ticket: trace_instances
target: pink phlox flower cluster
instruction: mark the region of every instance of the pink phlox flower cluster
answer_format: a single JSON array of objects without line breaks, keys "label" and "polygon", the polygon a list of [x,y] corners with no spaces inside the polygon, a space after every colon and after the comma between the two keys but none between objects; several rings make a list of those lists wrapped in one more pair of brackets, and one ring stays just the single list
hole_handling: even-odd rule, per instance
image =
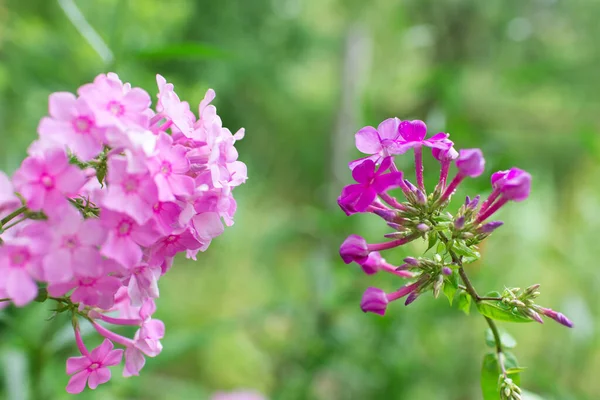
[{"label": "pink phlox flower cluster", "polygon": [[[115,73],[98,75],[94,81],[79,88],[76,94],[61,92],[49,96],[49,116],[42,118],[38,127],[39,138],[30,147],[27,156],[12,178],[0,173],[0,294],[20,307],[32,302],[38,295],[38,285],[44,286],[50,296],[71,301],[79,312],[93,320],[95,329],[108,340],[89,354],[81,342],[79,348],[83,356],[68,363],[68,374],[74,374],[67,388],[69,392],[80,392],[87,385],[92,389],[111,378],[106,366],[121,362],[112,346],[116,343],[125,347],[125,376],[137,375],[148,357],[160,354],[165,328],[161,320],[151,319],[159,293],[158,282],[171,267],[175,256],[181,253],[192,259],[208,248],[212,240],[223,233],[225,227],[233,224],[237,205],[232,191],[247,180],[247,167],[239,160],[235,144],[245,136],[243,128],[234,134],[223,125],[214,105],[215,91],[208,90],[195,115],[187,102],[181,101],[172,84],[157,74],[158,94],[154,110],[151,96],[144,90],[122,82]],[[102,324],[139,326],[132,340],[115,334]]]},{"label": "pink phlox flower cluster", "polygon": [[[372,274],[380,270],[405,278],[418,278],[415,282],[405,285],[397,291],[387,294],[380,289],[370,288],[365,292],[361,306],[363,310],[383,315],[389,302],[406,296],[406,305],[414,301],[424,289],[433,287],[438,294],[444,276],[453,272],[448,268],[442,268],[436,272],[437,277],[409,271],[422,267],[413,258],[407,258],[404,265],[396,267],[386,262],[378,252],[403,245],[420,237],[427,237],[431,227],[426,221],[433,211],[445,208],[461,182],[468,178],[474,178],[484,174],[485,162],[481,149],[462,149],[457,151],[447,133],[438,133],[427,139],[427,126],[420,120],[402,121],[396,117],[384,120],[377,128],[369,126],[360,129],[355,136],[357,149],[368,156],[349,163],[353,178],[358,183],[345,186],[337,200],[340,207],[347,215],[366,212],[377,215],[397,231],[384,236],[393,240],[387,242],[370,244],[359,235],[350,235],[340,246],[340,256],[346,264],[354,262],[360,265],[365,273]],[[531,175],[517,168],[492,174],[492,194],[479,206],[479,195],[473,200],[468,199],[462,210],[465,215],[458,216],[453,225],[457,232],[467,228],[473,230],[467,235],[484,237],[503,224],[499,221],[484,222],[509,201],[523,201],[530,195]],[[440,175],[434,190],[428,194],[425,186],[423,174],[423,147],[431,148],[431,156],[440,163]],[[394,157],[405,153],[413,149],[416,185],[412,184],[395,165]],[[401,202],[387,191],[399,188],[407,201]],[[452,179],[448,180],[450,168],[454,164],[457,172]]]}]

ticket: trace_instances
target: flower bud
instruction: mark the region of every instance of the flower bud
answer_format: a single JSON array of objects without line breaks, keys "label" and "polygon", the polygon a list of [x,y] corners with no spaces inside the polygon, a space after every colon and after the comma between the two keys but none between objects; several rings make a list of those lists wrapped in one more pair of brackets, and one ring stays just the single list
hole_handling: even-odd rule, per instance
[{"label": "flower bud", "polygon": [[434,158],[440,162],[448,162],[456,159],[459,155],[457,151],[452,147],[453,143],[449,139],[445,139],[441,142],[447,143],[450,147],[447,149],[432,148],[432,154]]},{"label": "flower bud", "polygon": [[386,221],[394,221],[397,217],[398,216],[397,212],[392,210],[382,209],[376,208],[378,209],[373,210],[372,212],[377,215],[384,219]]},{"label": "flower bud", "polygon": [[440,254],[436,253],[437,254],[434,254],[433,258],[436,263],[441,263],[442,261],[442,256]]},{"label": "flower bud", "polygon": [[536,321],[542,324],[544,323],[544,322],[540,315],[535,311],[531,309],[526,309],[525,313],[531,318]]},{"label": "flower bud", "polygon": [[424,223],[421,223],[416,226],[416,228],[421,232],[426,232],[430,230],[430,227],[428,225]]},{"label": "flower bud", "polygon": [[465,217],[463,216],[461,216],[455,220],[454,223],[454,227],[456,230],[460,230],[464,227],[465,221]]},{"label": "flower bud", "polygon": [[375,313],[380,315],[384,315],[386,311],[388,300],[386,293],[382,290],[374,287],[368,287],[363,295],[360,306],[363,312],[370,312]]},{"label": "flower bud", "polygon": [[412,291],[408,296],[405,302],[405,306],[407,306],[409,305],[416,300],[419,295],[420,294],[416,291]]},{"label": "flower bud", "polygon": [[427,198],[423,192],[424,191],[417,189],[416,194],[416,200],[418,204],[423,205],[427,204]]},{"label": "flower bud", "polygon": [[411,192],[416,192],[418,191],[417,187],[412,184],[408,179],[405,179],[404,182]]},{"label": "flower bud", "polygon": [[368,255],[366,260],[360,264],[364,272],[368,275],[375,274],[380,269],[382,264],[385,260],[381,256],[379,252],[373,252]]},{"label": "flower bud", "polygon": [[412,265],[413,266],[419,266],[420,262],[416,258],[412,257],[406,257],[403,261],[408,264]]},{"label": "flower bud", "polygon": [[533,284],[535,285],[532,285],[525,290],[525,294],[531,297],[535,293],[540,293],[536,290],[542,285],[538,284]]},{"label": "flower bud", "polygon": [[517,168],[512,168],[505,177],[501,185],[500,189],[504,198],[518,202],[525,200],[529,195],[531,187],[531,174]]},{"label": "flower bud", "polygon": [[503,221],[494,221],[486,223],[478,228],[478,232],[484,234],[489,234],[493,232],[494,230],[503,225]]},{"label": "flower bud", "polygon": [[464,176],[474,177],[478,177],[483,173],[485,165],[485,161],[482,153],[480,149],[464,149],[460,150],[458,159],[456,161],[456,165],[458,169],[460,174]]},{"label": "flower bud", "polygon": [[359,263],[366,261],[369,253],[365,239],[358,235],[352,234],[345,239],[340,248],[340,255],[344,262],[348,264],[354,261]]},{"label": "flower bud", "polygon": [[444,282],[444,277],[443,275],[439,275],[436,281],[434,282],[433,287],[433,292],[434,298],[438,298],[442,287]]},{"label": "flower bud", "polygon": [[541,308],[540,306],[540,311],[547,317],[548,317],[565,326],[571,328],[573,327],[573,323],[564,315],[551,309],[547,308]]},{"label": "flower bud", "polygon": [[446,275],[447,276],[451,275],[453,271],[451,271],[453,270],[449,267],[446,266],[442,268],[442,274]]},{"label": "flower bud", "polygon": [[480,200],[480,195],[478,195],[466,204],[466,208],[469,209],[474,210],[477,206]]}]

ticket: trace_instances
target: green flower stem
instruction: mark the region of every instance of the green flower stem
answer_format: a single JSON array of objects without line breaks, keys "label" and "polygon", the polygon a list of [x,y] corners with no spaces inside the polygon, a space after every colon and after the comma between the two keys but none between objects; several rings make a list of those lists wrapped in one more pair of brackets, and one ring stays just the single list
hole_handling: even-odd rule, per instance
[{"label": "green flower stem", "polygon": [[[463,267],[461,258],[457,256],[455,252],[451,249],[448,249],[450,255],[454,263],[459,266],[459,274],[464,284],[464,289],[473,299],[477,303],[486,300],[500,300],[503,298],[489,297],[480,297],[471,282]],[[495,321],[488,317],[484,316],[493,334],[497,356],[498,356],[498,362],[501,368],[502,374],[505,378],[507,376],[504,361],[504,357],[502,344],[499,332],[497,327]],[[440,239],[444,244],[448,245],[449,240],[447,238],[441,231],[438,235]]]},{"label": "green flower stem", "polygon": [[16,210],[4,218],[0,221],[0,227],[4,227],[7,223],[18,216],[27,211],[27,207],[24,206]]}]

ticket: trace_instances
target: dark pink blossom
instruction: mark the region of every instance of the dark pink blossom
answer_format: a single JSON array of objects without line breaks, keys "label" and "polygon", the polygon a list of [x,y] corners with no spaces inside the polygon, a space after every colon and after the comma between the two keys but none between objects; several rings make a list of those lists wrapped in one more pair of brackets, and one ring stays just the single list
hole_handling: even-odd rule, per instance
[{"label": "dark pink blossom", "polygon": [[66,197],[74,196],[85,182],[85,177],[82,171],[75,166],[71,165],[63,149],[56,149],[37,156],[31,156],[25,159],[13,178],[15,188],[25,199],[29,208],[35,211],[42,211],[48,215],[58,215],[68,204]]},{"label": "dark pink blossom", "polygon": [[392,188],[403,187],[403,175],[401,171],[385,173],[389,168],[391,164],[391,157],[385,157],[376,172],[376,164],[371,160],[367,159],[357,166],[352,171],[352,177],[359,183],[345,187],[342,193],[344,196],[339,199],[339,203],[344,207],[351,207],[358,212],[363,212],[371,205],[378,195]]},{"label": "dark pink blossom", "polygon": [[88,161],[97,156],[103,150],[104,130],[96,125],[95,115],[84,99],[75,97],[72,93],[64,92],[57,92],[49,96],[49,109],[50,117],[44,117],[37,128],[41,138],[50,142],[61,149],[68,147],[81,161]]},{"label": "dark pink blossom", "polygon": [[66,389],[68,393],[75,394],[82,392],[87,384],[90,389],[94,389],[101,384],[108,382],[111,377],[111,372],[107,367],[120,364],[123,356],[123,350],[119,349],[115,350],[111,341],[105,339],[102,344],[89,353],[85,348],[79,350],[84,350],[81,357],[72,357],[67,360],[66,373],[73,376],[70,379]]}]

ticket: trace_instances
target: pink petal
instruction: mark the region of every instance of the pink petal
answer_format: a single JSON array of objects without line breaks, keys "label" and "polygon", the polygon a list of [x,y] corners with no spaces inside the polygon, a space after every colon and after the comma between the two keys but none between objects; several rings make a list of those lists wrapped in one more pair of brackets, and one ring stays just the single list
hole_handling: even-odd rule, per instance
[{"label": "pink petal", "polygon": [[362,192],[358,200],[355,205],[355,210],[361,212],[365,211],[368,207],[374,201],[377,196],[377,194],[375,190],[369,187]]},{"label": "pink petal", "polygon": [[55,297],[59,297],[62,296],[69,291],[76,287],[77,285],[76,283],[72,281],[73,282],[63,283],[54,283],[49,285],[48,288],[48,292],[51,296]]},{"label": "pink petal", "polygon": [[109,381],[111,377],[111,373],[109,369],[101,367],[91,372],[88,379],[88,385],[91,390],[95,389],[101,384],[105,383]]},{"label": "pink petal", "polygon": [[49,112],[51,116],[57,119],[62,120],[70,120],[72,116],[75,109],[76,97],[72,93],[66,92],[57,92],[49,95]]},{"label": "pink petal", "polygon": [[89,374],[87,370],[82,370],[84,371],[79,372],[71,377],[66,388],[66,391],[71,394],[76,394],[80,393],[84,390]]},{"label": "pink petal", "polygon": [[123,371],[123,377],[135,376],[139,375],[139,371],[142,369],[145,364],[145,357],[141,351],[133,347],[128,347],[125,352],[125,367]]},{"label": "pink petal", "polygon": [[22,269],[13,269],[7,273],[5,288],[6,292],[16,306],[21,307],[31,302],[37,295],[38,289],[36,284],[26,271]]},{"label": "pink petal", "polygon": [[90,366],[92,362],[88,357],[83,356],[79,357],[71,357],[67,359],[66,368],[66,374],[70,375],[83,370]]},{"label": "pink petal", "polygon": [[387,139],[390,140],[394,140],[399,134],[398,128],[401,121],[397,118],[390,118],[385,120],[378,126],[377,131],[381,140]]},{"label": "pink petal", "polygon": [[110,232],[106,241],[101,249],[101,254],[108,258],[114,259],[125,267],[132,267],[140,262],[142,258],[142,251],[138,245],[134,241],[129,238],[118,238],[114,233]]},{"label": "pink petal", "polygon": [[378,193],[381,193],[392,188],[396,188],[402,185],[403,176],[403,172],[397,171],[399,172],[393,172],[386,174],[380,175],[382,176],[377,177],[375,182],[373,185],[374,190]]},{"label": "pink petal", "polygon": [[102,362],[111,351],[113,350],[114,346],[112,342],[108,339],[104,339],[104,341],[99,346],[92,350],[90,355],[90,359],[94,362],[102,363]]},{"label": "pink petal", "polygon": [[78,167],[70,166],[60,174],[61,175],[56,176],[56,185],[62,193],[67,194],[76,194],[81,188],[84,184],[86,179],[84,173]]},{"label": "pink petal", "polygon": [[112,351],[104,358],[102,365],[107,366],[112,366],[117,365],[121,363],[123,357],[124,351],[123,349],[116,349]]},{"label": "pink petal", "polygon": [[357,149],[363,153],[368,154],[375,154],[379,153],[382,149],[381,144],[381,139],[376,129],[370,126],[368,126],[359,130],[355,135],[355,141]]},{"label": "pink petal", "polygon": [[191,196],[194,192],[194,188],[195,184],[193,179],[191,177],[183,175],[173,175],[169,177],[169,183],[173,194],[180,196]]},{"label": "pink petal", "polygon": [[193,218],[193,224],[197,234],[200,238],[205,240],[209,240],[222,234],[224,230],[224,228],[218,213],[204,213],[197,215]]},{"label": "pink petal", "polygon": [[366,160],[371,160],[375,163],[377,163],[381,157],[378,153],[373,155],[369,156],[352,161],[348,164],[350,170],[354,170],[357,166],[361,164]]},{"label": "pink petal", "polygon": [[361,183],[368,183],[373,178],[375,170],[375,163],[371,160],[367,160],[362,163],[354,168],[352,171],[352,175],[356,182]]},{"label": "pink petal", "polygon": [[71,260],[73,270],[75,274],[79,276],[96,277],[101,276],[104,271],[102,258],[98,250],[93,247],[80,247],[73,252]]},{"label": "pink petal", "polygon": [[50,283],[61,283],[69,281],[73,276],[73,270],[71,253],[65,249],[56,249],[44,257],[43,264],[44,279]]},{"label": "pink petal", "polygon": [[99,246],[103,243],[106,238],[106,230],[101,226],[100,222],[96,219],[86,219],[80,227],[79,232],[79,236],[81,243],[86,245],[93,246]]}]

